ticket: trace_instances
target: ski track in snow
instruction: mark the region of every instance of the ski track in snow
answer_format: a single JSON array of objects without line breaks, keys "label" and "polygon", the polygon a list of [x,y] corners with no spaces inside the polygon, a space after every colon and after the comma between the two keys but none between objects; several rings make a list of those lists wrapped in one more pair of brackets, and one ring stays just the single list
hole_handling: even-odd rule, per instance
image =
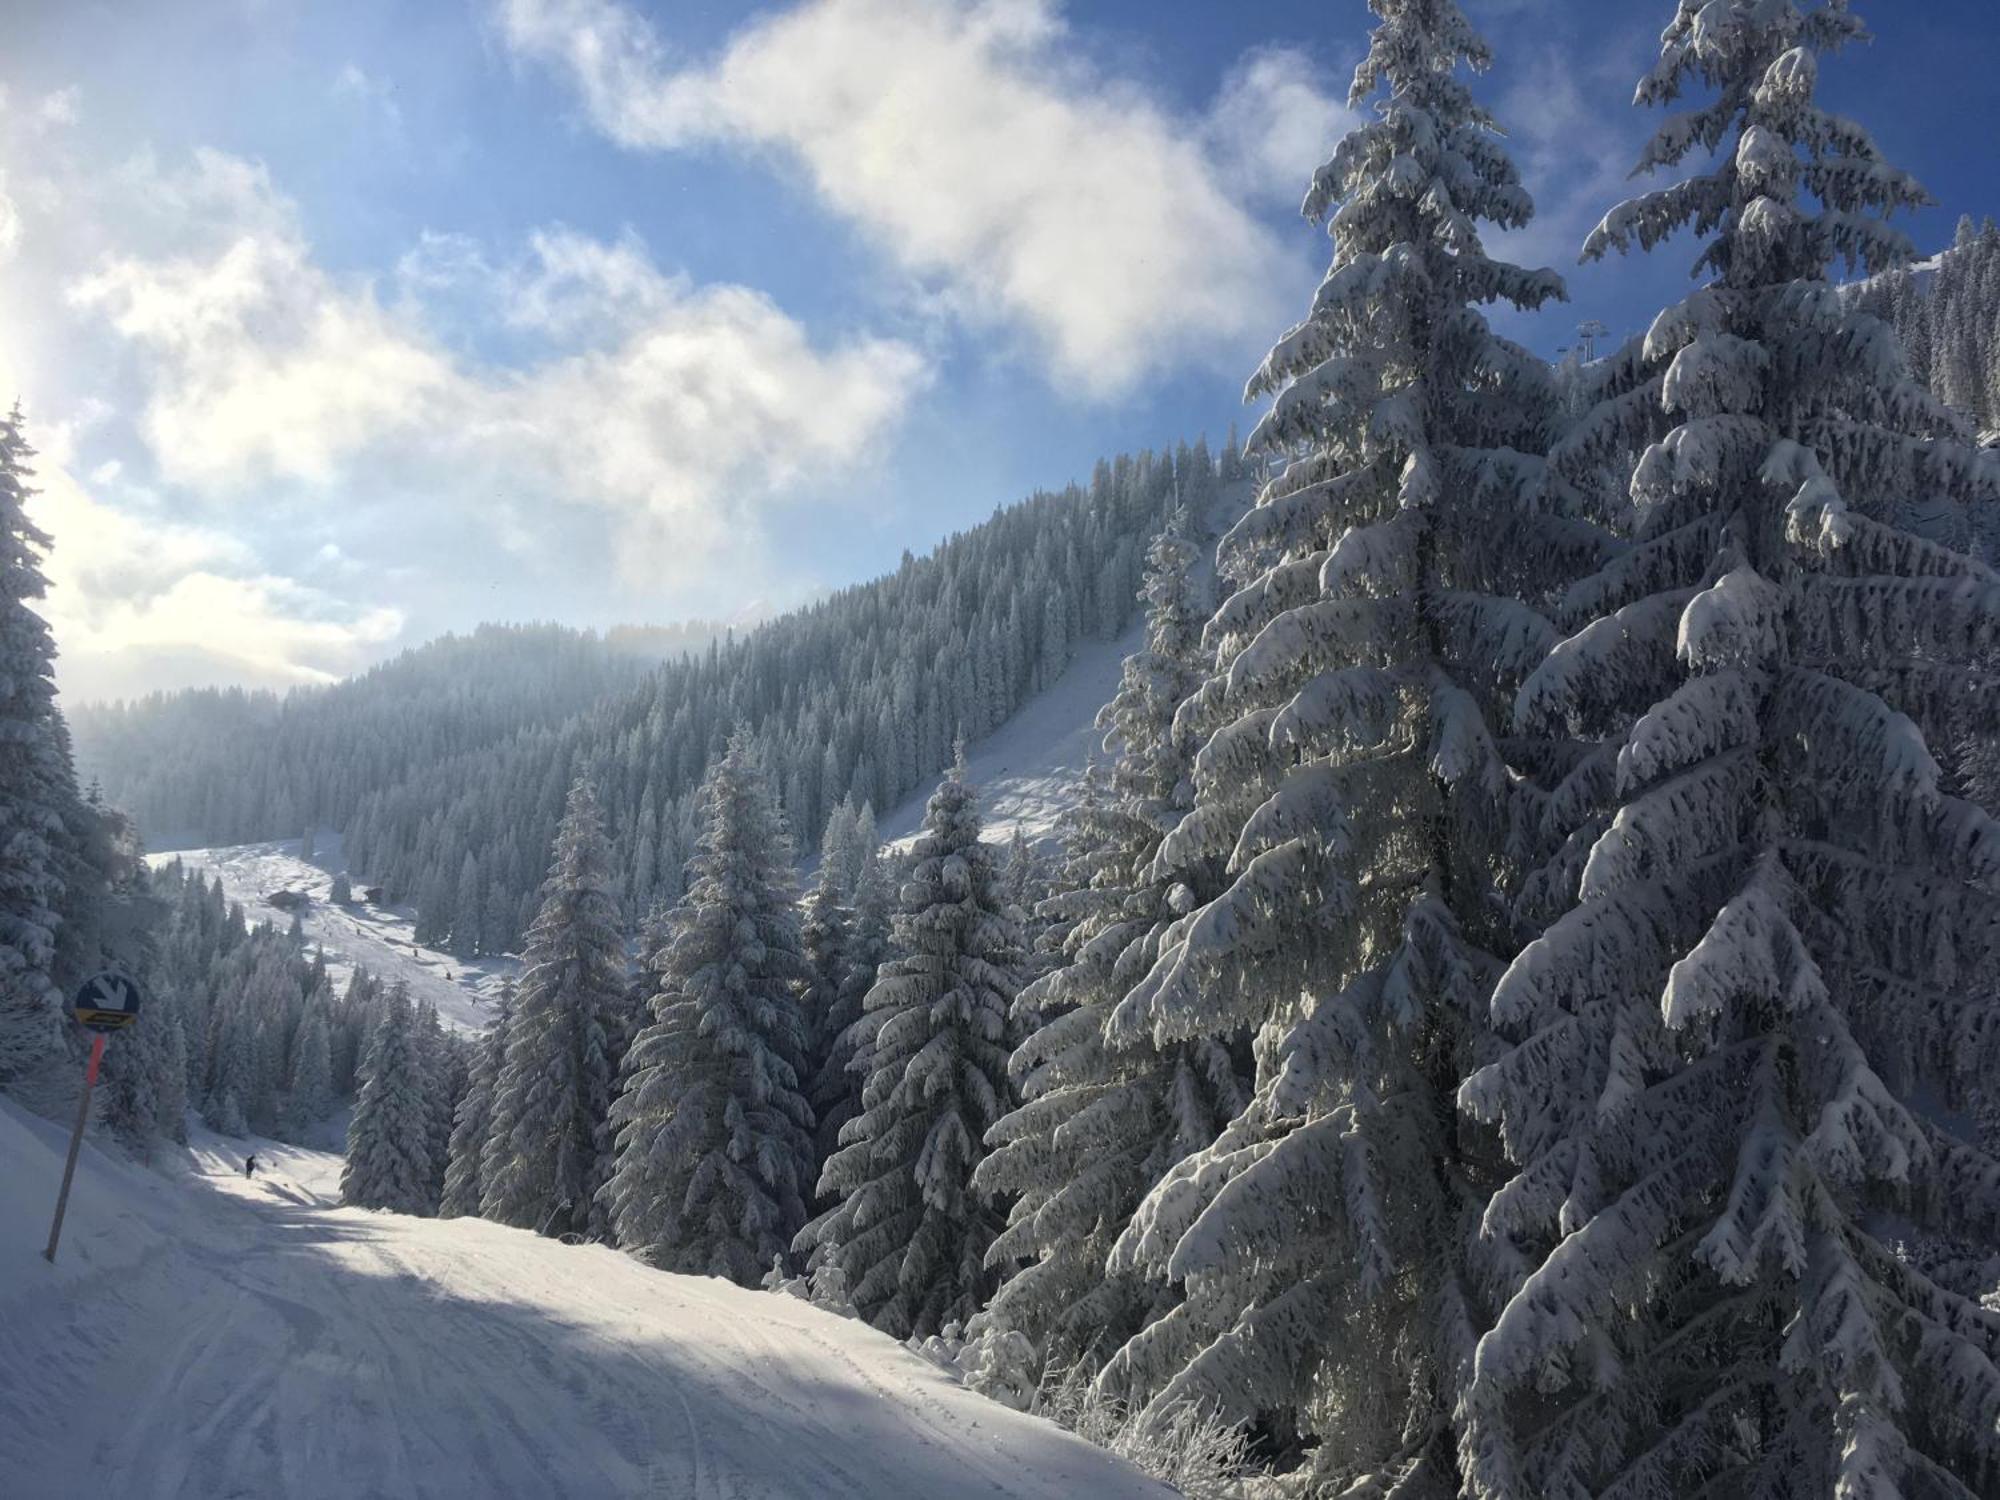
[{"label": "ski track in snow", "polygon": [[357,964],[386,982],[404,980],[414,1000],[435,1003],[444,1024],[466,1033],[482,1032],[494,1018],[502,986],[520,968],[513,958],[467,961],[414,943],[414,910],[407,907],[378,907],[359,899],[369,881],[350,872],[356,900],[345,908],[331,902],[332,877],[345,868],[340,835],[330,832],[316,834],[314,860],[302,859],[299,839],[231,847],[172,851],[149,856],[155,867],[176,860],[212,879],[220,877],[227,899],[243,904],[248,921],[288,928],[293,914],[269,904],[268,896],[287,890],[307,895],[309,903],[300,913],[308,946],[324,949],[336,989],[343,987]]},{"label": "ski track in snow", "polygon": [[[338,1157],[264,1140],[232,1141],[203,1132],[168,1165],[181,1181],[86,1147],[56,1268],[39,1256],[66,1145],[63,1130],[0,1102],[0,1491],[12,1500],[113,1496],[142,1500],[314,1500],[318,1497],[632,1497],[636,1500],[899,1500],[903,1497],[1166,1497],[1170,1492],[1070,1434],[981,1398],[888,1337],[785,1296],[653,1271],[605,1247],[574,1247],[475,1220],[430,1221],[337,1206]],[[245,1149],[264,1165],[254,1182],[240,1175]]]}]

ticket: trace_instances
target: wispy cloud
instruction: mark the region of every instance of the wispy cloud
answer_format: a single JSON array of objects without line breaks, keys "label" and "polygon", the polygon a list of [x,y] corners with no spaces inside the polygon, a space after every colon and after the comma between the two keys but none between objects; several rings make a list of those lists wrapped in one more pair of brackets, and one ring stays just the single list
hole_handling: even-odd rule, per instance
[{"label": "wispy cloud", "polygon": [[[542,505],[574,503],[610,510],[625,524],[624,564],[669,580],[712,566],[760,537],[764,507],[803,474],[846,470],[881,443],[926,377],[921,357],[898,341],[861,338],[827,348],[763,294],[735,285],[696,286],[656,268],[635,240],[607,244],[558,228],[535,235],[520,255],[496,265],[468,241],[436,241],[406,263],[403,283],[417,298],[386,305],[371,281],[334,276],[317,263],[289,205],[254,167],[209,152],[191,170],[222,185],[166,184],[163,193],[206,202],[243,197],[235,223],[211,223],[212,245],[175,256],[118,255],[71,284],[71,303],[103,320],[140,359],[148,395],[141,426],[163,479],[217,497],[255,498],[270,480],[326,487],[388,472],[447,501],[489,496],[497,486]],[[541,352],[520,367],[486,367],[447,348],[423,322],[422,297],[448,292],[485,302],[489,322],[506,319],[547,337]]]},{"label": "wispy cloud", "polygon": [[402,632],[403,614],[394,608],[364,605],[264,566],[250,547],[226,532],[170,518],[151,496],[129,493],[116,463],[97,465],[87,481],[77,478],[73,423],[31,423],[29,433],[38,452],[32,516],[53,539],[47,567],[50,590],[42,606],[62,647],[57,669],[64,691],[74,699],[105,699],[222,681],[276,687],[336,680],[369,662]]},{"label": "wispy cloud", "polygon": [[401,139],[404,128],[404,118],[394,87],[388,80],[374,76],[352,61],[345,63],[335,74],[329,90],[334,98],[357,107],[378,123],[391,137]]},{"label": "wispy cloud", "polygon": [[718,144],[774,153],[803,167],[820,201],[864,232],[896,265],[933,283],[975,324],[1023,327],[1066,388],[1113,397],[1176,360],[1233,360],[1281,321],[1292,270],[1287,252],[1250,208],[1289,176],[1285,196],[1298,195],[1344,119],[1300,57],[1277,52],[1254,56],[1226,90],[1213,117],[1180,118],[1132,83],[1078,62],[1055,0],[955,0],[915,6],[895,0],[813,0],[744,25],[710,61],[678,59],[649,21],[621,0],[498,0],[495,21],[510,49],[567,77],[595,128],[627,148],[659,151]]}]

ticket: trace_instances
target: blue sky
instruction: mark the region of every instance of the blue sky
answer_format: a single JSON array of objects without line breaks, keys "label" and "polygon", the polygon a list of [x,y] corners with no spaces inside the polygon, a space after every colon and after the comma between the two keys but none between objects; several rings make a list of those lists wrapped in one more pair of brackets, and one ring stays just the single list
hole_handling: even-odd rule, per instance
[{"label": "blue sky", "polygon": [[[87,697],[213,681],[278,685],[339,675],[442,631],[490,619],[550,618],[594,626],[776,608],[876,573],[1031,490],[1086,476],[1095,457],[1227,429],[1246,373],[1310,295],[1328,251],[1295,211],[1305,180],[1345,122],[1345,84],[1369,23],[1362,1],[795,0],[760,6],[629,0],[174,0],[3,0],[8,43],[0,74],[0,376],[29,406],[42,467],[64,688]],[[1617,197],[1650,121],[1628,103],[1671,8],[1662,0],[1467,0],[1500,56],[1480,90],[1506,123],[1542,216],[1501,248],[1571,276],[1571,307],[1508,330],[1552,352],[1584,316],[1635,329],[1685,282],[1689,250],[1579,270],[1574,248]],[[2000,212],[1991,143],[2000,137],[2000,16],[1974,0],[1864,6],[1878,41],[1827,69],[1824,92],[1929,184],[1941,205],[1906,228],[1929,250],[1961,212]]]}]

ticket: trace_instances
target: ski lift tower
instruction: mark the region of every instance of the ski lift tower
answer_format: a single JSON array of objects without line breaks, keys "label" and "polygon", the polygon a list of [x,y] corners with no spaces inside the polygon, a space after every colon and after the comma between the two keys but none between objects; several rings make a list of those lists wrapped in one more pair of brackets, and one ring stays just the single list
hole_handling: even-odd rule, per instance
[{"label": "ski lift tower", "polygon": [[1598,340],[1608,337],[1610,330],[1602,321],[1594,318],[1581,323],[1577,330],[1582,360],[1587,363],[1595,360]]}]

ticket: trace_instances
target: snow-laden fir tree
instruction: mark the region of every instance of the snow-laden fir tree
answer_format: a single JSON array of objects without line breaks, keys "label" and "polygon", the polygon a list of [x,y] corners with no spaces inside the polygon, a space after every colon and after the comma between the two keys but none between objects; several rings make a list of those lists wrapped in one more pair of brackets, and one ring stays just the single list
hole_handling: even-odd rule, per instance
[{"label": "snow-laden fir tree", "polygon": [[286,1138],[303,1142],[311,1131],[333,1108],[330,1022],[331,990],[317,986],[310,997],[296,1038],[286,1090],[284,1121]]},{"label": "snow-laden fir tree", "polygon": [[852,807],[842,802],[831,817],[822,840],[820,865],[801,909],[800,940],[808,976],[800,1003],[806,1032],[806,1087],[809,1095],[851,1017],[843,1019],[840,1001],[841,986],[846,975],[852,914],[846,904],[854,894],[848,880],[854,869],[848,850],[855,835]]},{"label": "snow-laden fir tree", "polygon": [[142,1156],[149,1155],[156,1140],[184,1138],[185,1062],[180,1026],[171,994],[149,984],[140,1021],[122,1030],[106,1046],[94,1106],[100,1121],[123,1145]]},{"label": "snow-laden fir tree", "polygon": [[879,850],[873,844],[873,813],[863,808],[863,834],[871,842],[854,863],[853,885],[838,983],[831,1006],[812,1019],[815,1030],[815,1071],[809,1095],[816,1122],[816,1159],[823,1164],[840,1148],[842,1130],[860,1111],[867,1061],[858,1055],[864,1041],[857,1029],[865,1014],[865,1002],[890,951],[893,903],[890,874]]},{"label": "snow-laden fir tree", "polygon": [[1582,482],[1609,452],[1641,449],[1626,503],[1605,516],[1630,547],[1565,600],[1566,638],[1518,697],[1523,728],[1564,727],[1595,745],[1550,806],[1571,843],[1553,872],[1575,904],[1513,962],[1494,993],[1494,1017],[1520,1044],[1467,1083],[1467,1107],[1500,1124],[1519,1171],[1486,1214],[1505,1307],[1481,1342],[1466,1408],[1467,1493],[1496,1500],[1551,1495],[1966,1497],[2000,1494],[2000,1318],[1898,1254],[1912,1235],[2000,1236],[2000,1165],[1956,1135],[1942,1110],[1966,1073],[1996,1067],[1995,970],[2000,961],[2000,831],[1935,749],[1996,732],[2000,581],[1899,524],[1933,498],[1980,499],[1980,467],[1957,419],[1908,378],[1887,327],[1848,306],[1828,278],[1835,260],[1875,272],[1909,258],[1887,215],[1925,199],[1863,131],[1814,102],[1819,59],[1862,35],[1842,0],[1683,0],[1639,101],[1678,105],[1643,155],[1642,169],[1694,164],[1694,175],[1616,208],[1589,240],[1589,256],[1696,232],[1704,283],[1613,359],[1603,401],[1555,457]]},{"label": "snow-laden fir tree", "polygon": [[1065,1368],[1080,1359],[1097,1364],[1131,1337],[1163,1300],[1160,1288],[1129,1270],[1107,1272],[1106,1259],[1142,1198],[1177,1161],[1210,1144],[1247,1101],[1244,1083],[1227,1041],[1205,1037],[1158,1047],[1147,1034],[1110,1047],[1103,1027],[1112,1010],[1150,968],[1185,886],[1151,873],[1160,843],[1191,804],[1193,744],[1175,725],[1176,710],[1203,682],[1208,659],[1200,640],[1211,606],[1183,514],[1151,545],[1142,596],[1148,609],[1145,646],[1125,661],[1119,690],[1097,717],[1111,761],[1109,788],[1082,803],[1068,821],[1065,889],[1044,903],[1065,932],[1061,966],[1023,989],[1016,1010],[1049,1019],[1015,1051],[1011,1066],[1024,1102],[992,1131],[974,1183],[982,1190],[1013,1202],[1007,1230],[987,1253],[996,1269],[1017,1264],[988,1309],[993,1325],[1026,1334],[1041,1361]]},{"label": "snow-laden fir tree", "polygon": [[247,1110],[258,1090],[259,1055],[256,1019],[238,987],[243,966],[230,964],[223,969],[222,991],[211,1013],[206,1050],[210,1072],[200,1113],[208,1125],[221,1134],[237,1137],[250,1133]]},{"label": "snow-laden fir tree", "polygon": [[62,998],[50,976],[56,953],[57,906],[62,894],[52,842],[62,836],[62,810],[74,797],[74,787],[59,749],[53,679],[54,644],[46,623],[30,605],[47,591],[41,563],[50,541],[27,517],[33,451],[25,439],[19,405],[0,419],[0,1081],[7,1080],[52,1057],[60,1043]]},{"label": "snow-laden fir tree", "polygon": [[358,1096],[348,1132],[346,1156],[341,1182],[344,1203],[423,1216],[432,1211],[431,1110],[415,1033],[415,1015],[405,987],[398,982],[382,1005],[368,1044],[367,1076]]},{"label": "snow-laden fir tree", "polygon": [[753,1286],[786,1251],[805,1220],[815,1166],[812,1114],[804,1093],[806,1022],[799,1003],[810,974],[801,949],[792,848],[748,734],[739,731],[711,772],[704,790],[706,825],[689,865],[690,886],[672,918],[668,943],[652,960],[659,986],[652,1002],[653,1023],[641,1031],[628,1060],[625,1084],[611,1115],[619,1146],[616,1169],[603,1194],[618,1244],[666,1270],[721,1276]]},{"label": "snow-laden fir tree", "polygon": [[503,1002],[496,1019],[479,1041],[473,1057],[466,1091],[456,1107],[439,1213],[439,1217],[477,1216],[481,1213],[483,1190],[483,1156],[491,1131],[495,1092],[504,1063],[513,1000],[511,993]]},{"label": "snow-laden fir tree", "polygon": [[1329,222],[1336,253],[1307,318],[1278,343],[1248,388],[1275,398],[1245,448],[1286,462],[1218,551],[1221,570],[1239,585],[1206,628],[1220,668],[1181,714],[1206,739],[1195,763],[1195,807],[1164,840],[1150,873],[1182,911],[1218,865],[1228,888],[1166,929],[1153,968],[1110,1015],[1108,1041],[1169,1046],[1259,1027],[1257,1095],[1215,1143],[1180,1162],[1142,1205],[1109,1262],[1178,1285],[1182,1299],[1117,1353],[1101,1380],[1158,1414],[1185,1404],[1255,1424],[1282,1461],[1304,1451],[1316,1485],[1418,1498],[1458,1494],[1456,1415],[1487,1302],[1473,1248],[1486,1195],[1505,1178],[1497,1136],[1460,1118],[1457,1087],[1494,1052],[1486,1001],[1502,963],[1518,945],[1507,898],[1533,860],[1518,772],[1529,749],[1501,738],[1513,694],[1555,640],[1540,603],[1603,552],[1596,534],[1557,513],[1545,476],[1554,395],[1546,364],[1490,330],[1482,304],[1532,310],[1561,293],[1560,279],[1488,256],[1481,229],[1520,227],[1532,205],[1466,75],[1491,57],[1456,0],[1371,0],[1378,21],[1351,95],[1377,115],[1344,137],[1314,179],[1304,211]]},{"label": "snow-laden fir tree", "polygon": [[552,1234],[602,1235],[606,1223],[596,1195],[612,1168],[609,1116],[615,1082],[611,1049],[623,1009],[626,965],[606,842],[594,790],[581,779],[569,791],[539,914],[530,927],[507,1040],[506,1059],[495,1089],[491,1130],[481,1168],[483,1217]]},{"label": "snow-laden fir tree", "polygon": [[839,1201],[799,1235],[799,1247],[811,1251],[814,1270],[838,1270],[862,1318],[899,1337],[926,1336],[976,1313],[992,1286],[984,1255],[1000,1225],[1000,1214],[971,1186],[985,1136],[1011,1105],[1005,1038],[1021,953],[1002,896],[995,849],[983,842],[975,794],[965,780],[962,757],[929,801],[894,925],[894,952],[866,997],[859,1046],[867,1070],[859,1114],[841,1130],[841,1149],[826,1162],[819,1192]]},{"label": "snow-laden fir tree", "polygon": [[434,1203],[441,1201],[448,1164],[456,1110],[468,1083],[469,1061],[462,1043],[445,1031],[435,1003],[427,999],[418,1007],[417,1036],[419,1055],[423,1063],[432,1125],[430,1148],[432,1169],[431,1198]]}]

